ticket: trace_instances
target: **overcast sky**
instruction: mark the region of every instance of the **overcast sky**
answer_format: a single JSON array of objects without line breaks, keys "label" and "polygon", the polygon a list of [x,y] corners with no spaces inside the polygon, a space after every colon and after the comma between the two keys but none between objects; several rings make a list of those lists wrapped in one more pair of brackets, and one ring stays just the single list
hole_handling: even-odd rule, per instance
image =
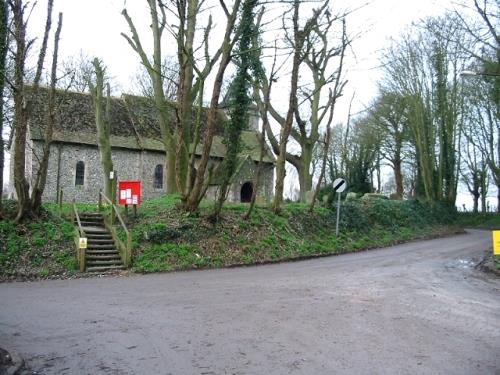
[{"label": "overcast sky", "polygon": [[[64,12],[64,20],[60,50],[61,58],[79,55],[82,50],[91,57],[95,56],[103,59],[115,83],[121,91],[130,90],[130,78],[137,69],[139,62],[137,57],[120,33],[127,32],[128,28],[121,14],[122,9],[126,7],[141,34],[146,47],[150,47],[149,16],[145,0],[55,0],[55,10]],[[339,120],[343,115],[342,106],[346,107],[352,91],[356,91],[355,104],[356,109],[368,102],[375,92],[376,82],[380,76],[377,69],[379,52],[387,45],[389,38],[397,36],[406,26],[424,17],[441,13],[452,6],[449,0],[337,0],[331,2],[335,7],[353,9],[361,8],[348,18],[347,26],[351,33],[362,33],[354,42],[352,51],[355,55],[355,60],[351,59],[347,70],[349,83],[346,90],[345,100],[340,101]],[[31,32],[40,35],[43,27],[45,11],[40,0],[31,24]],[[219,9],[215,7],[212,11],[215,23],[221,19]],[[170,54],[176,53],[172,42],[170,46]],[[164,46],[168,53],[169,46]]]},{"label": "overcast sky", "polygon": [[[127,32],[128,28],[121,13],[122,9],[126,7],[143,38],[146,48],[150,48],[149,14],[145,0],[55,0],[55,12],[62,11],[64,16],[63,27],[60,48],[60,60],[77,55],[82,51],[90,57],[99,57],[104,61],[119,93],[129,91],[131,87],[130,80],[139,65],[138,57],[119,33]],[[391,37],[396,37],[410,24],[428,16],[441,14],[448,9],[452,9],[452,0],[336,0],[331,3],[342,9],[359,9],[348,18],[347,26],[351,33],[362,33],[354,42],[352,51],[354,55],[347,62],[347,78],[349,82],[346,88],[344,97],[339,100],[336,112],[335,122],[345,121],[349,101],[355,91],[353,107],[355,112],[364,109],[376,93],[376,82],[381,78],[378,62],[381,50],[389,44]],[[41,35],[45,18],[45,2],[39,1],[36,9],[31,18],[29,31],[32,35]],[[212,11],[215,23],[222,18],[215,7]],[[281,94],[274,98],[279,108],[280,97],[286,99],[286,95]],[[176,52],[172,42],[166,49],[170,49],[170,55]]]}]

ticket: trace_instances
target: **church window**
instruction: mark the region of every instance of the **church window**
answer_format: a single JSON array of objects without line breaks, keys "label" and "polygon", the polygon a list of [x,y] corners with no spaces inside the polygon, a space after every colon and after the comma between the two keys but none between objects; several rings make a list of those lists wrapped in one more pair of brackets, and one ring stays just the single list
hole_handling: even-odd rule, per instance
[{"label": "church window", "polygon": [[162,189],[163,187],[163,165],[161,164],[157,164],[159,165],[156,165],[154,173],[154,188],[157,189]]},{"label": "church window", "polygon": [[75,184],[75,186],[82,186],[84,185],[85,167],[85,163],[82,161],[78,161],[76,165]]}]

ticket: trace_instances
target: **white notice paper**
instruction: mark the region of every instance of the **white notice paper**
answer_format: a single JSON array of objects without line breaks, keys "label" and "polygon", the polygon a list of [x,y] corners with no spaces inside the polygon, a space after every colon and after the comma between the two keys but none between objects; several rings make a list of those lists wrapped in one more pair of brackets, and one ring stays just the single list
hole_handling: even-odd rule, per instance
[{"label": "white notice paper", "polygon": [[131,198],[132,194],[132,193],[131,189],[127,189],[126,192],[126,196],[127,200],[129,198]]},{"label": "white notice paper", "polygon": [[120,199],[122,200],[126,199],[126,190],[120,190]]}]

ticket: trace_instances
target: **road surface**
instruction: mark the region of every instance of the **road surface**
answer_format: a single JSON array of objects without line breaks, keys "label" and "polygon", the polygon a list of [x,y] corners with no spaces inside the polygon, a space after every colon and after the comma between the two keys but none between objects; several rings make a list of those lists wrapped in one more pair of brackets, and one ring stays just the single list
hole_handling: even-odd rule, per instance
[{"label": "road surface", "polygon": [[133,276],[0,284],[0,344],[16,349],[38,374],[422,374],[500,374],[500,278],[477,271],[474,266],[491,246],[490,232],[470,231],[465,234],[354,254],[255,267]]}]

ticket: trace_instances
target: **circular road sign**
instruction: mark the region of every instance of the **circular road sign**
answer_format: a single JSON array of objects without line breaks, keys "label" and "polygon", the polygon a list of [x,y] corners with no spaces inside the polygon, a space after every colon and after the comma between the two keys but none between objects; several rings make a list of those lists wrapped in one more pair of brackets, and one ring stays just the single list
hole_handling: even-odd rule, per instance
[{"label": "circular road sign", "polygon": [[333,187],[334,191],[338,193],[342,193],[346,188],[347,185],[345,179],[339,178],[337,178],[333,183]]}]

